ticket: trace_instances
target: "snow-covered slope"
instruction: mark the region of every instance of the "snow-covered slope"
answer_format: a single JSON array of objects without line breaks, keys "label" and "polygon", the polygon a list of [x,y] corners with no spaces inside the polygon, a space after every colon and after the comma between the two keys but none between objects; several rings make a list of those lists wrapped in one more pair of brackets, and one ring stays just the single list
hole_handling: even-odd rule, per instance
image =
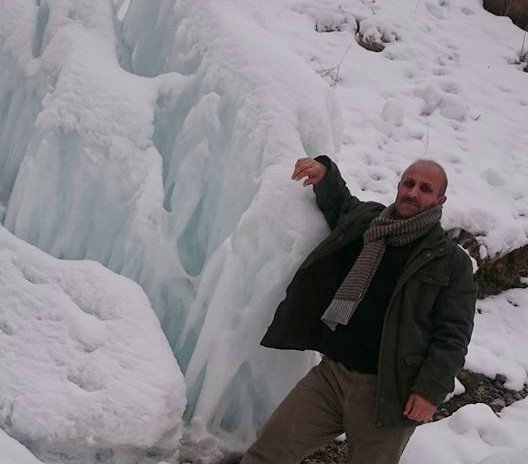
[{"label": "snow-covered slope", "polygon": [[10,437],[0,429],[0,438],[1,460],[2,464],[42,464],[42,462],[37,459],[24,447],[19,443]]},{"label": "snow-covered slope", "polygon": [[[185,387],[183,378],[146,296],[136,284],[103,268],[98,262],[58,260],[23,242],[0,226],[0,362],[1,370],[0,395],[0,427],[46,460],[80,462],[95,461],[96,456],[113,455],[116,462],[128,462],[151,447],[169,450],[177,449],[182,435],[182,417],[185,404]],[[1,463],[6,455],[2,446]]]},{"label": "snow-covered slope", "polygon": [[[362,198],[391,202],[401,170],[415,157],[432,156],[445,165],[451,180],[443,224],[450,229],[463,228],[479,237],[482,256],[502,254],[525,244],[528,231],[527,158],[528,78],[516,63],[523,41],[523,32],[506,19],[485,13],[480,0],[370,1],[300,0],[132,0],[122,20],[117,12],[122,3],[105,0],[3,0],[0,12],[0,202],[5,208],[5,225],[10,231],[59,258],[91,258],[143,285],[185,374],[188,393],[187,417],[246,444],[280,398],[313,361],[310,354],[278,353],[257,346],[295,268],[327,230],[309,191],[289,180],[293,161],[300,156],[328,153],[337,160],[351,189]],[[355,37],[385,49],[377,54],[360,46]]]},{"label": "snow-covered slope", "polygon": [[468,405],[455,412],[452,416],[441,421],[419,427],[413,436],[401,459],[402,464],[526,464],[528,454],[528,399],[525,399],[503,410],[498,418],[488,406],[482,404]]},{"label": "snow-covered slope", "polygon": [[499,295],[489,297],[477,303],[477,310],[474,333],[470,344],[466,361],[466,368],[475,372],[480,372],[492,378],[498,373],[505,375],[507,380],[506,387],[513,390],[522,390],[523,386],[528,383],[528,344],[527,340],[528,326],[528,289],[511,289]]}]

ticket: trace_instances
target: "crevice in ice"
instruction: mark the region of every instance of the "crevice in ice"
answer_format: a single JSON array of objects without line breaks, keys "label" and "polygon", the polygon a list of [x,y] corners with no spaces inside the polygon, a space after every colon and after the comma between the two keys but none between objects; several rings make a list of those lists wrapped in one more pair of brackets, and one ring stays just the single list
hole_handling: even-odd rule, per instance
[{"label": "crevice in ice", "polygon": [[202,388],[204,384],[207,372],[207,362],[205,362],[200,371],[194,383],[190,387],[190,389],[188,385],[187,398],[187,406],[183,416],[184,421],[190,421],[193,417]]},{"label": "crevice in ice", "polygon": [[[251,430],[258,429],[264,422],[269,411],[270,407],[263,394],[259,394],[255,386],[259,382],[254,377],[250,363],[246,360],[240,366],[233,378],[224,391],[211,418],[211,424],[221,430],[230,434],[235,434],[246,440],[250,438]],[[250,412],[246,409],[251,408]]]},{"label": "crevice in ice", "polygon": [[130,5],[130,0],[120,0],[116,5],[116,14],[117,18],[119,21],[123,21],[124,17],[125,17]]},{"label": "crevice in ice", "polygon": [[[209,307],[215,291],[215,284],[218,285],[225,269],[226,247],[219,249],[209,261],[206,269],[200,280],[201,291],[197,294],[193,295],[192,303],[188,304],[187,308],[188,314],[185,321],[181,315],[182,324],[174,328],[174,333],[172,327],[164,322],[162,325],[167,328],[170,335],[177,334],[172,343],[181,369],[184,374],[186,373],[197,344],[207,316]],[[178,311],[177,314],[182,315],[184,311]],[[173,318],[177,317],[173,311]]]},{"label": "crevice in ice", "polygon": [[188,367],[197,344],[207,313],[208,305],[201,301],[193,305],[193,312],[192,316],[193,320],[191,326],[185,330],[184,337],[177,339],[176,349],[177,357],[181,369],[184,374],[186,373]]},{"label": "crevice in ice", "polygon": [[118,62],[122,69],[130,73],[134,74],[131,63],[132,55],[132,47],[124,40],[123,33],[123,24],[122,20],[119,20],[119,16],[115,15],[113,19],[114,35],[115,39],[116,53],[118,60]]},{"label": "crevice in ice", "polygon": [[[197,72],[202,62],[203,54],[194,42],[178,32],[180,28],[186,29],[188,19],[183,14],[179,15],[171,11],[178,7],[170,2],[156,2],[149,4],[147,9],[134,5],[130,8],[130,0],[125,0],[120,7],[115,17],[114,28],[117,46],[118,61],[124,70],[141,77],[156,77],[171,72],[176,72],[185,76],[191,76]],[[177,55],[176,61],[169,59]],[[143,32],[138,34],[138,30]],[[170,62],[170,70],[168,66]]]},{"label": "crevice in ice", "polygon": [[180,96],[176,102],[171,102],[170,98],[161,92],[156,103],[156,107],[154,117],[154,131],[152,139],[154,145],[162,157],[162,178],[164,189],[164,198],[163,207],[168,212],[172,212],[171,202],[174,189],[174,180],[169,180],[169,175],[172,171],[176,171],[185,156],[185,150],[174,147],[176,138],[181,134],[182,127],[189,113],[198,100],[192,93]]},{"label": "crevice in ice", "polygon": [[[177,351],[177,357],[181,370],[185,375],[190,362],[200,334],[200,326],[196,324],[196,327],[193,327],[187,330],[183,341],[177,339],[177,343],[182,347]],[[201,320],[202,324],[205,318],[206,308],[203,308]]]},{"label": "crevice in ice", "polygon": [[[41,109],[39,89],[34,79],[29,78],[25,86],[19,83],[27,78],[20,72],[0,72],[0,86],[3,90],[0,100],[0,151],[1,155],[0,160],[0,204],[8,208],[13,186],[18,175],[21,164],[27,153],[32,151],[32,137],[27,133],[35,131],[35,120]],[[19,67],[12,58],[5,54],[0,54],[0,70],[15,70]]]},{"label": "crevice in ice", "polygon": [[[122,0],[116,4],[114,11],[114,34],[116,42],[116,49],[119,65],[126,71],[139,77],[156,77],[169,71],[166,67],[167,63],[166,57],[170,55],[169,50],[172,45],[172,40],[166,40],[170,35],[171,25],[167,26],[165,19],[172,16],[166,11],[167,5],[162,2],[155,2],[150,4],[148,9],[138,18],[134,13],[136,9],[130,8],[131,0]],[[137,27],[144,32],[133,40],[129,37],[129,31]],[[179,21],[175,21],[172,31],[177,29]],[[181,74],[191,74],[197,69],[196,65],[190,72]],[[137,42],[141,42],[141,47],[137,47]],[[183,56],[183,51],[178,52]]]},{"label": "crevice in ice", "polygon": [[[164,92],[158,97],[154,119],[154,132],[152,140],[162,158],[162,178],[164,190],[163,206],[166,212],[172,213],[177,237],[176,246],[182,266],[190,276],[197,276],[201,273],[209,251],[223,238],[212,238],[212,232],[219,232],[211,226],[222,207],[221,203],[226,186],[221,184],[225,171],[231,167],[226,159],[229,154],[229,147],[238,110],[223,102],[222,97],[215,92],[204,92],[200,87],[200,79],[186,81],[183,91],[175,98]],[[200,132],[195,130],[196,126],[203,128]],[[237,208],[240,215],[244,208]]]},{"label": "crevice in ice", "polygon": [[[182,363],[181,359],[185,359],[185,351],[186,347],[179,349],[174,347],[181,346],[181,339],[184,326],[189,310],[189,302],[194,299],[196,293],[192,283],[189,279],[172,277],[161,284],[159,291],[159,295],[151,299],[154,307],[159,308],[161,314],[158,314],[163,329],[170,345],[175,353],[183,373],[185,363]],[[191,351],[188,356],[192,355]]]},{"label": "crevice in ice", "polygon": [[192,276],[198,276],[203,268],[206,258],[205,247],[200,238],[199,230],[201,225],[205,220],[203,212],[203,196],[193,212],[188,222],[177,241],[177,246],[180,259],[187,273]]},{"label": "crevice in ice", "polygon": [[173,192],[174,192],[175,182],[169,182],[167,188],[167,184],[165,184],[165,191],[163,203],[163,207],[168,213],[172,212],[172,208],[171,203]]},{"label": "crevice in ice", "polygon": [[49,20],[50,10],[47,2],[43,4],[41,0],[37,0],[36,5],[38,6],[38,10],[36,22],[35,32],[33,37],[32,48],[33,57],[37,58],[41,56],[43,51],[44,36]]}]

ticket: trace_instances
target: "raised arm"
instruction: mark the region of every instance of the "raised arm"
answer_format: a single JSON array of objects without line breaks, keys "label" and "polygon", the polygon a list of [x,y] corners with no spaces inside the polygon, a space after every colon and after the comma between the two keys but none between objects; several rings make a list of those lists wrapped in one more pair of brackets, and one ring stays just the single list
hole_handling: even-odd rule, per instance
[{"label": "raised arm", "polygon": [[337,166],[327,155],[322,155],[315,158],[301,158],[296,162],[294,171],[291,178],[295,180],[300,180],[306,176],[303,186],[313,185],[313,189],[315,193],[317,205],[325,217],[331,229],[334,230],[341,216],[349,212],[361,203],[359,199],[351,194],[342,178]]}]

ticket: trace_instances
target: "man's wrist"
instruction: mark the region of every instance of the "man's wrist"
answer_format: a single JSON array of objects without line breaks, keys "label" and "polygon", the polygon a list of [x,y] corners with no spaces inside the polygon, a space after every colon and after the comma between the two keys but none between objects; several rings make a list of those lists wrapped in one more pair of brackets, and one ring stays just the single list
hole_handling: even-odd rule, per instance
[{"label": "man's wrist", "polygon": [[324,177],[317,182],[317,183],[313,185],[314,189],[318,187],[324,187],[328,181],[331,176],[331,173],[333,169],[333,161],[326,155],[320,155],[316,157],[315,156],[314,160],[325,166],[326,170]]}]

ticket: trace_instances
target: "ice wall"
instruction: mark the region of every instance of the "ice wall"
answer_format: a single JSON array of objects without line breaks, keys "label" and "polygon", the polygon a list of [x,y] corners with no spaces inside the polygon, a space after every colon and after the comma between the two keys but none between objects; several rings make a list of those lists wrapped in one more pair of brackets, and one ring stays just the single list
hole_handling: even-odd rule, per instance
[{"label": "ice wall", "polygon": [[[306,252],[323,235],[325,227],[308,196],[288,180],[292,160],[299,155],[333,152],[339,148],[340,119],[332,91],[297,57],[286,51],[259,24],[259,18],[226,2],[132,1],[123,25],[116,19],[116,5],[104,0],[45,0],[35,3],[15,1],[3,4],[0,25],[2,80],[0,91],[1,202],[6,208],[4,225],[17,235],[59,258],[91,258],[140,283],[148,294],[186,376],[189,403],[186,418],[194,417],[197,430],[206,423],[212,431],[225,431],[238,440],[249,441],[274,404],[311,363],[310,355],[278,354],[257,345],[284,291],[284,285]],[[286,203],[306,206],[298,212]]]}]

